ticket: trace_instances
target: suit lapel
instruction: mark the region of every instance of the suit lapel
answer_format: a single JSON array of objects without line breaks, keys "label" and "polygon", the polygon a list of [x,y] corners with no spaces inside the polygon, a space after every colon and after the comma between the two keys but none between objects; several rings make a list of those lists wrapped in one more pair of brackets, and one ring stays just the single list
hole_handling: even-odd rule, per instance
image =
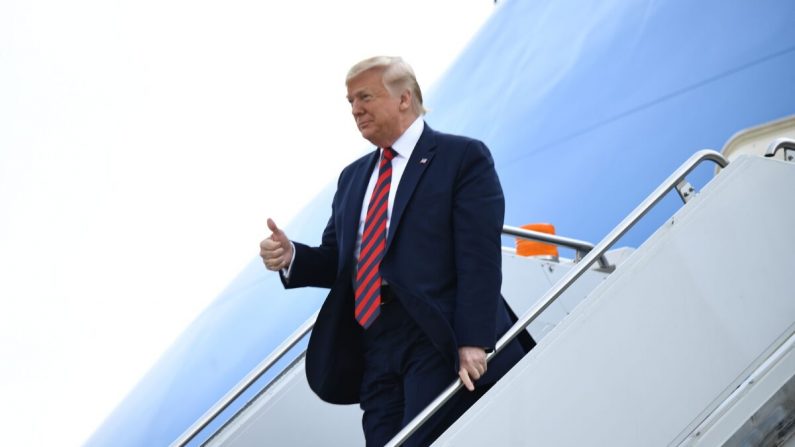
[{"label": "suit lapel", "polygon": [[434,155],[436,146],[436,141],[434,132],[426,123],[420,137],[403,173],[396,192],[389,228],[386,246],[386,250],[388,250],[395,235],[404,211],[411,198],[418,183],[422,177],[426,169],[430,164]]}]

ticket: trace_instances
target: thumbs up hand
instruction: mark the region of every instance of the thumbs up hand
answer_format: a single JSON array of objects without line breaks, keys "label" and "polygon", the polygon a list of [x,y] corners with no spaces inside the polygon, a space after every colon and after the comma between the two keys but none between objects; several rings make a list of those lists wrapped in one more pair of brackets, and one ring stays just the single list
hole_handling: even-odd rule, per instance
[{"label": "thumbs up hand", "polygon": [[267,221],[268,227],[272,233],[269,237],[263,240],[260,244],[260,254],[267,269],[273,271],[278,271],[289,266],[293,256],[293,247],[290,241],[282,230],[278,228],[274,221],[270,217]]}]

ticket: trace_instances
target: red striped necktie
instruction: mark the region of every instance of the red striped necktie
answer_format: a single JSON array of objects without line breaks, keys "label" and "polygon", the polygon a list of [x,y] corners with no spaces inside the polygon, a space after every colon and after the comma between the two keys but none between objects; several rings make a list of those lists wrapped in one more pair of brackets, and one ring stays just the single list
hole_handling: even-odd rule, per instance
[{"label": "red striped necktie", "polygon": [[366,214],[364,231],[362,237],[355,284],[355,319],[366,329],[373,323],[380,313],[381,295],[381,276],[379,271],[386,244],[386,229],[388,202],[392,171],[391,161],[397,153],[391,148],[385,148],[380,161],[377,181],[372,193]]}]

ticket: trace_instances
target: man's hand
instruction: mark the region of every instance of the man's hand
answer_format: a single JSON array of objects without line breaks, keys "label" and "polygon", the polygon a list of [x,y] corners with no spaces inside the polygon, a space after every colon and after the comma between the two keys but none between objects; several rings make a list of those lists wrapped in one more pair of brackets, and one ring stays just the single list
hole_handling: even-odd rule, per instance
[{"label": "man's hand", "polygon": [[293,256],[293,249],[290,241],[282,230],[278,228],[274,221],[269,218],[267,224],[272,233],[271,235],[260,243],[260,254],[267,269],[273,271],[278,271],[289,266]]},{"label": "man's hand", "polygon": [[485,349],[478,347],[464,346],[459,348],[459,361],[460,363],[459,376],[466,387],[470,391],[474,391],[474,382],[485,374],[487,367],[486,354]]}]

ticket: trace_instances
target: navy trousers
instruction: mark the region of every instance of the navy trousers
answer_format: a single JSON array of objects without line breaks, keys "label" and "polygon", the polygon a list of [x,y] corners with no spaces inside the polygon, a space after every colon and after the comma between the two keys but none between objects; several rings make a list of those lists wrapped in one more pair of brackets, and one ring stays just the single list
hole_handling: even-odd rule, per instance
[{"label": "navy trousers", "polygon": [[[365,368],[361,388],[361,407],[364,412],[362,421],[367,447],[380,447],[384,445],[457,378],[457,374],[443,358],[422,331],[407,314],[398,299],[394,299],[381,307],[381,314],[363,334],[364,340]],[[478,399],[486,392],[488,387],[478,387],[473,393],[463,388],[452,398],[407,441],[406,446],[425,446],[431,443]]]}]

